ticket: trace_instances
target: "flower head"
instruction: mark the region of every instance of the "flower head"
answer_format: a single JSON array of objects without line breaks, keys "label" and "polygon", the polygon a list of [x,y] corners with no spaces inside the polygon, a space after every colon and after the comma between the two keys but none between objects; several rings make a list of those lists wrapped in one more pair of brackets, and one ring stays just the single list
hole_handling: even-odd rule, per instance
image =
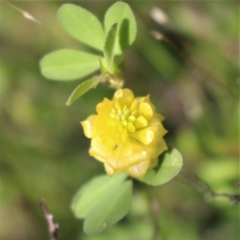
[{"label": "flower head", "polygon": [[155,108],[148,96],[144,97],[135,98],[131,90],[127,89],[120,89],[115,92],[112,102],[106,98],[96,106],[97,115],[91,115],[85,121],[81,122],[86,136],[91,139],[91,146],[89,152],[91,156],[104,163],[105,169],[108,175],[111,176],[119,172],[126,171],[133,177],[143,177],[146,172],[149,168],[157,166],[158,162],[157,156],[167,149],[167,146],[163,138],[167,131],[164,128],[161,122],[165,119],[163,116],[155,112]]}]

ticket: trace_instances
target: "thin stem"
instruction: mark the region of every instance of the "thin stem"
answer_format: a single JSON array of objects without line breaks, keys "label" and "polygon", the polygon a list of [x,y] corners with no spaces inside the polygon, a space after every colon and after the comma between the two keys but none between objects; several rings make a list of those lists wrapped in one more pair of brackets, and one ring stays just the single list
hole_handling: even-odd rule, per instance
[{"label": "thin stem", "polygon": [[210,202],[214,200],[214,198],[218,198],[220,197],[227,198],[231,204],[235,205],[239,203],[237,202],[240,202],[240,194],[235,194],[221,193],[217,193],[212,190],[208,184],[199,178],[195,176],[186,174],[184,173],[180,173],[176,178],[176,180],[193,188],[203,195],[206,201]]}]

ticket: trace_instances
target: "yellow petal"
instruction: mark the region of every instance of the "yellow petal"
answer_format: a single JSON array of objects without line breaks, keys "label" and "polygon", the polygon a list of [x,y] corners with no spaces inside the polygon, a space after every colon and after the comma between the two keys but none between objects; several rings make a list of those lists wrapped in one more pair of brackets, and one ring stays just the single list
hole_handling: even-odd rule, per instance
[{"label": "yellow petal", "polygon": [[132,115],[130,117],[129,116],[127,120],[131,122],[133,122],[137,119]]},{"label": "yellow petal", "polygon": [[134,100],[134,96],[133,92],[129,89],[125,88],[127,89],[120,89],[115,92],[114,97],[114,103],[117,100],[119,103],[121,107],[122,110],[126,104],[127,108],[128,107],[131,105]]},{"label": "yellow petal", "polygon": [[110,99],[104,98],[104,101],[98,104],[96,108],[97,113],[100,115],[109,115],[113,106],[112,101],[108,100]]},{"label": "yellow petal", "polygon": [[108,138],[103,139],[102,143],[108,147],[110,149],[114,149],[116,146],[116,144],[114,140],[112,140],[114,139],[110,137]]},{"label": "yellow petal", "polygon": [[132,103],[130,107],[130,111],[132,111],[136,109],[138,104],[138,100],[136,98]]},{"label": "yellow petal", "polygon": [[[93,157],[99,161],[104,163],[105,161],[106,160],[98,156],[95,156]],[[90,155],[91,157],[91,154]]]},{"label": "yellow petal", "polygon": [[143,161],[127,169],[127,171],[129,174],[130,175],[133,177],[138,178],[142,178],[145,174],[147,170],[149,167],[149,162],[147,161]]},{"label": "yellow petal", "polygon": [[127,127],[128,131],[131,132],[135,132],[135,128],[132,122],[128,122]]},{"label": "yellow petal", "polygon": [[149,104],[145,102],[141,102],[139,106],[139,110],[138,112],[139,116],[143,116],[144,117],[148,120],[151,118],[152,118],[154,112],[153,111],[153,110]]},{"label": "yellow petal", "polygon": [[82,125],[84,132],[84,134],[87,136],[85,137],[91,138],[93,137],[93,133],[95,126],[96,120],[95,122],[97,115],[91,115],[87,118],[88,119],[79,123]]},{"label": "yellow petal", "polygon": [[154,137],[154,132],[158,129],[155,127],[148,127],[150,128],[146,128],[142,130],[138,131],[134,133],[131,133],[130,136],[136,139],[142,143],[146,145],[150,144],[153,141]]},{"label": "yellow petal", "polygon": [[168,149],[168,148],[164,139],[161,139],[161,140],[155,148],[155,150],[153,154],[152,158],[156,158],[157,157],[166,150]]},{"label": "yellow petal", "polygon": [[144,100],[144,102],[148,103],[151,107],[153,110],[154,113],[155,111],[155,107],[150,100],[150,95],[147,95]]},{"label": "yellow petal", "polygon": [[155,113],[152,118],[148,121],[148,125],[151,126],[158,126],[163,124],[161,123],[164,119],[164,117],[162,115],[158,114]]},{"label": "yellow petal", "polygon": [[132,155],[132,151],[131,144],[130,145],[129,141],[126,141],[124,142],[123,142],[119,145],[112,151],[111,152],[109,156],[106,160],[106,161],[114,170],[116,172],[122,171],[129,167],[131,164],[128,157]]},{"label": "yellow petal", "polygon": [[129,157],[132,153],[132,147],[130,143],[128,142],[130,141],[125,141],[125,142],[121,144],[121,149],[119,149],[121,153],[121,156],[125,157]]},{"label": "yellow petal", "polygon": [[158,137],[161,138],[168,132],[163,126],[161,123],[158,127]]},{"label": "yellow petal", "polygon": [[121,107],[119,102],[116,98],[113,102],[113,103],[115,110],[115,111],[117,115],[121,114]]},{"label": "yellow petal", "polygon": [[91,143],[91,147],[89,151],[90,156],[92,156],[98,159],[97,157],[98,157],[104,161],[109,157],[111,153],[111,149],[107,147],[107,146],[103,144],[101,139],[100,137],[96,137],[92,139]]},{"label": "yellow petal", "polygon": [[126,128],[125,127],[122,133],[122,141],[126,141],[128,137],[128,132]]},{"label": "yellow petal", "polygon": [[148,125],[148,121],[142,116],[140,116],[135,120],[134,125],[136,128],[142,128],[147,126]]},{"label": "yellow petal", "polygon": [[109,176],[113,176],[114,175],[114,171],[113,168],[112,168],[106,163],[104,163],[104,166],[106,171],[108,175]]},{"label": "yellow petal", "polygon": [[121,89],[119,89],[115,92],[114,97],[115,98],[117,99],[122,97],[123,95],[123,90]]},{"label": "yellow petal", "polygon": [[128,157],[128,161],[130,162],[130,165],[133,165],[138,163],[142,161],[149,161],[149,156],[148,152],[143,150],[144,151],[137,152],[133,152],[133,154]]}]

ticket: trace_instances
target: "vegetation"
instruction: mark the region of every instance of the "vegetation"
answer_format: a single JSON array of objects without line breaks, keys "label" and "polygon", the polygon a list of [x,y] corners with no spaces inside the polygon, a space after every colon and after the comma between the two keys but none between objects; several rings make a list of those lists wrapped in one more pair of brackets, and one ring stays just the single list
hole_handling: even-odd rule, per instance
[{"label": "vegetation", "polygon": [[[184,165],[179,175],[164,185],[152,187],[138,181],[133,181],[133,199],[129,214],[114,226],[95,236],[88,236],[83,231],[83,221],[75,218],[70,206],[74,195],[80,187],[97,175],[105,173],[103,166],[88,155],[90,141],[85,136],[79,123],[95,112],[96,104],[102,101],[105,96],[111,100],[115,90],[102,83],[74,102],[70,99],[69,106],[64,105],[75,87],[82,83],[78,80],[65,82],[47,80],[40,72],[39,62],[46,53],[65,48],[99,54],[99,53],[69,36],[59,23],[55,15],[64,2],[14,2],[14,6],[32,15],[37,21],[30,21],[12,6],[2,1],[1,24],[1,63],[0,68],[1,90],[1,205],[0,210],[1,216],[0,239],[15,239],[48,239],[48,227],[40,206],[40,199],[44,198],[49,211],[60,226],[57,239],[82,239],[91,240],[114,239],[137,239],[141,240],[160,239],[173,240],[222,239],[235,240],[239,234],[238,222],[239,200],[239,96],[239,71],[238,67],[239,39],[238,5],[234,2],[168,2],[128,1],[137,21],[138,29],[136,39],[130,47],[125,50],[124,86],[133,90],[136,96],[145,96],[149,93],[156,108],[165,118],[163,125],[168,131],[165,137],[168,146],[179,150],[183,157]],[[105,12],[113,3],[106,1],[80,1],[75,3],[95,14],[102,23]],[[108,65],[112,67],[110,54]]]}]

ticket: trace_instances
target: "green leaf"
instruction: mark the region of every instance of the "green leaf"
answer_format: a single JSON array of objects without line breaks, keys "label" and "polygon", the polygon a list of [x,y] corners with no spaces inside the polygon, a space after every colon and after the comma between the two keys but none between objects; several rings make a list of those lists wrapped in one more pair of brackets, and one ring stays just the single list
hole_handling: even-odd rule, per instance
[{"label": "green leaf", "polygon": [[118,188],[125,179],[126,179],[127,175],[126,173],[121,173],[111,177],[109,177],[105,175],[96,177],[94,178],[88,183],[79,190],[73,200],[72,205],[72,209],[76,217],[81,218],[85,218],[88,214],[102,199],[106,199],[106,196],[113,191]]},{"label": "green leaf", "polygon": [[131,10],[131,9],[128,5],[128,4],[121,2],[117,2],[110,7],[106,13],[104,21],[105,32],[108,32],[114,23],[118,23],[117,34],[117,38],[116,49],[115,53],[117,54],[121,54],[126,48],[132,44],[136,37],[137,30],[136,23],[134,15]]},{"label": "green leaf", "polygon": [[113,24],[108,33],[106,39],[104,46],[104,54],[108,67],[109,72],[111,72],[113,64],[114,58],[114,53],[116,41],[117,31],[117,23],[116,23],[114,24]]},{"label": "green leaf", "polygon": [[154,185],[155,186],[163,184],[169,181],[177,175],[180,171],[182,167],[183,163],[182,156],[178,150],[177,149],[173,149],[173,150],[163,153],[160,157],[159,165],[155,168],[151,169],[148,170],[144,177],[145,178],[140,179],[140,177],[138,180],[146,183],[150,185]]},{"label": "green leaf", "polygon": [[93,235],[91,234],[96,234],[100,232],[114,224],[124,217],[128,212],[131,206],[132,198],[132,181],[126,181],[120,185],[112,191],[107,193],[104,199],[98,199],[98,202],[95,207],[91,209],[91,210],[88,214],[86,219],[84,223],[84,231],[88,234]]},{"label": "green leaf", "polygon": [[72,93],[70,97],[68,99],[66,105],[70,105],[80,97],[83,95],[92,88],[96,86],[102,79],[104,76],[101,75],[101,76],[94,77],[86,81],[85,81],[79,85],[75,89]]},{"label": "green leaf", "polygon": [[50,79],[57,80],[73,80],[81,78],[95,71],[100,68],[99,61],[99,57],[95,55],[75,50],[63,49],[65,50],[59,50],[46,55],[43,58],[40,62],[41,71],[44,76]]},{"label": "green leaf", "polygon": [[65,4],[59,9],[58,13],[58,17],[62,25],[67,32],[72,36],[83,43],[97,49],[102,50],[103,50],[103,48],[105,36],[102,25],[96,17],[95,15],[88,11],[87,10],[75,5],[71,4]]}]

